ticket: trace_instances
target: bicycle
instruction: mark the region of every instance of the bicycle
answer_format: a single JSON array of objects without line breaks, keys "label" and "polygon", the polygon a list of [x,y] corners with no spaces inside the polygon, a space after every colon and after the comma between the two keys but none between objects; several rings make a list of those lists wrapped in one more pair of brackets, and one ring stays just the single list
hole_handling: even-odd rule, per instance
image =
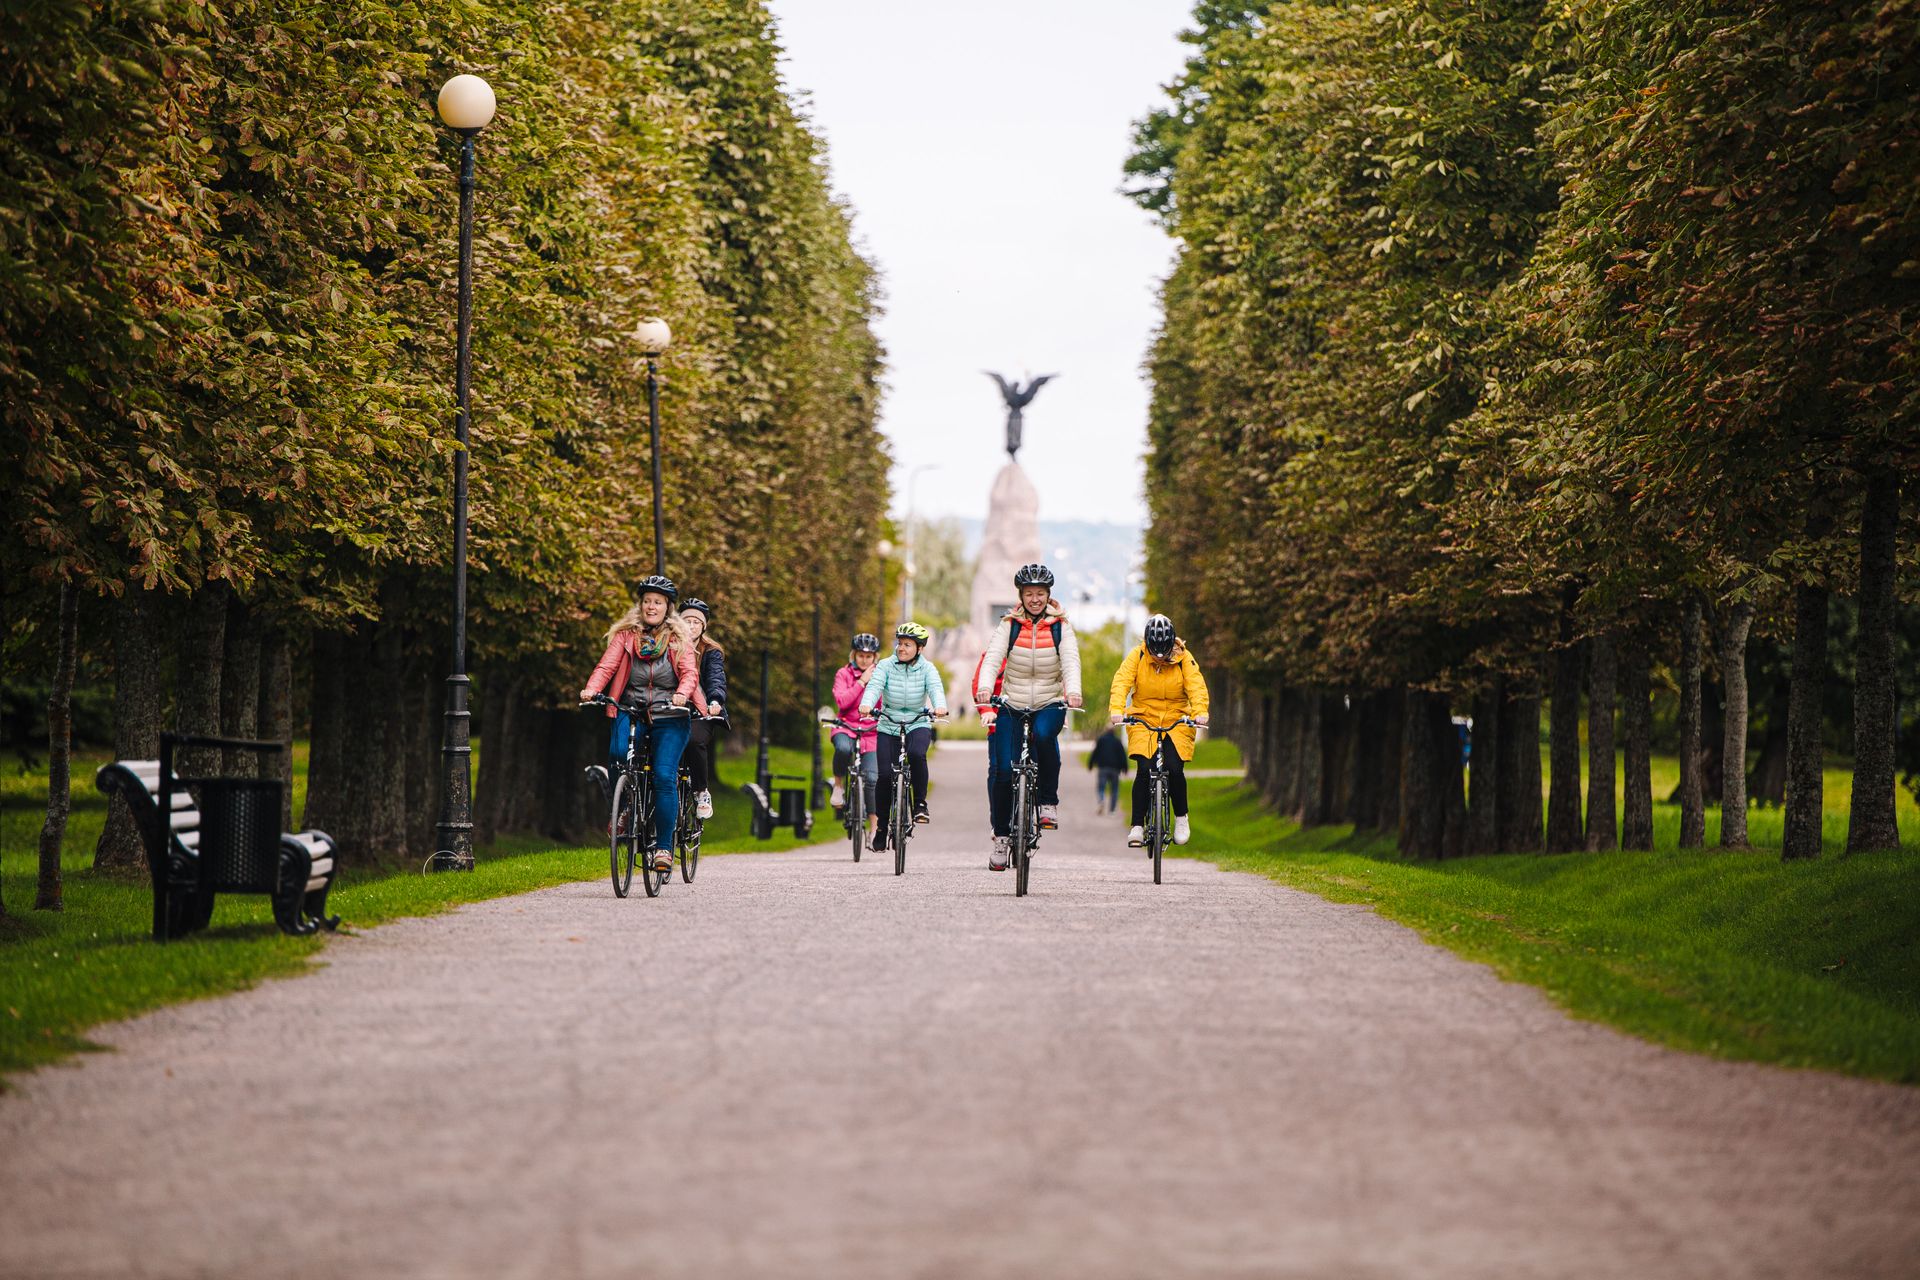
[{"label": "bicycle", "polygon": [[906,868],[906,843],[915,828],[909,766],[905,747],[904,728],[914,723],[920,717],[900,717],[882,707],[875,707],[878,715],[903,727],[901,753],[896,768],[893,802],[889,813],[886,817],[887,830],[894,852],[896,876],[903,875]]},{"label": "bicycle", "polygon": [[[643,886],[648,897],[656,897],[672,872],[655,868],[652,836],[656,806],[652,776],[652,734],[639,734],[637,724],[629,734],[625,756],[612,780],[609,829],[611,877],[616,898],[627,898],[636,861],[642,865]],[[598,705],[627,711],[629,715],[650,725],[656,720],[682,718],[690,714],[684,707],[652,711],[625,706],[601,693],[581,702],[581,706]]]},{"label": "bicycle", "polygon": [[839,717],[821,716],[820,723],[840,730],[854,739],[855,747],[848,773],[846,802],[842,810],[842,819],[851,843],[854,863],[860,862],[867,843],[866,823],[868,800],[866,794],[868,783],[862,774],[858,740],[863,730],[857,729]]},{"label": "bicycle", "polygon": [[991,701],[997,715],[1012,713],[1022,720],[1022,743],[1019,757],[1014,766],[1012,783],[1013,795],[1009,848],[1011,866],[1015,873],[1016,896],[1025,896],[1028,891],[1032,854],[1040,839],[1042,829],[1039,822],[1037,799],[1039,780],[1039,764],[1032,754],[1032,721],[1040,712],[1067,707],[1065,701],[1057,701],[1034,708],[1014,708],[998,696]]},{"label": "bicycle", "polygon": [[1180,717],[1167,726],[1156,726],[1137,716],[1123,717],[1123,724],[1140,727],[1157,736],[1148,761],[1149,806],[1144,832],[1153,864],[1153,879],[1155,884],[1161,884],[1163,854],[1171,834],[1171,817],[1166,768],[1162,756],[1162,748],[1174,729],[1184,726],[1197,726],[1198,722],[1190,717]]}]

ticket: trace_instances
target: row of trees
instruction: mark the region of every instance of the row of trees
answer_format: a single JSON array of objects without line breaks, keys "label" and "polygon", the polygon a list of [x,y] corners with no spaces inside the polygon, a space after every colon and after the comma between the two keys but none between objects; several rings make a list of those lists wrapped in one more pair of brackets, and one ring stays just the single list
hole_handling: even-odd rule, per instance
[{"label": "row of trees", "polygon": [[[1399,0],[1358,3],[1206,1],[1196,10],[1195,52],[1168,105],[1140,125],[1131,192],[1182,241],[1152,356],[1149,562],[1155,596],[1232,676],[1226,712],[1271,796],[1305,818],[1386,826],[1421,857],[1489,849],[1651,847],[1650,687],[1664,676],[1679,690],[1681,844],[1701,845],[1717,757],[1724,845],[1747,844],[1748,671],[1776,643],[1791,642],[1784,781],[1786,858],[1821,849],[1823,709],[1833,597],[1858,627],[1852,662],[1850,850],[1894,846],[1899,655],[1915,656],[1898,622],[1900,565],[1912,570],[1912,485],[1920,466],[1920,221],[1920,14],[1905,0]],[[1452,712],[1474,717],[1473,796],[1465,795]],[[1625,812],[1615,831],[1615,706],[1624,753]],[[1544,705],[1551,713],[1545,825],[1538,745]],[[1589,795],[1582,813],[1579,719],[1588,707]]]},{"label": "row of trees", "polygon": [[[435,92],[456,71],[484,74],[502,105],[478,143],[470,633],[481,747],[475,816],[481,839],[516,830],[563,834],[589,821],[578,779],[606,726],[570,709],[601,638],[653,561],[644,366],[631,334],[644,316],[668,317],[677,339],[662,361],[668,572],[716,606],[715,637],[797,659],[808,647],[815,583],[858,578],[881,527],[888,460],[874,426],[880,370],[876,282],[829,190],[820,145],[781,88],[772,22],[761,0],[284,3],[280,0],[78,0],[5,8],[0,25],[0,439],[8,674],[95,669],[114,680],[116,755],[151,758],[162,728],[312,741],[304,822],[330,831],[350,864],[423,857],[432,847],[443,679],[450,668],[451,448],[457,138],[436,123]],[[97,856],[107,866],[139,860],[127,814],[115,810]],[[819,519],[819,494],[835,494],[834,520]]]}]

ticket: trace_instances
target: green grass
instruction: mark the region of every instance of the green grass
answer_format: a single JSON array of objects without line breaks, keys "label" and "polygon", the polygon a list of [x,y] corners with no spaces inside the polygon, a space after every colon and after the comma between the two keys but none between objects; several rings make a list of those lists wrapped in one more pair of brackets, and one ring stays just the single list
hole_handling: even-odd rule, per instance
[{"label": "green grass", "polygon": [[[1504,977],[1539,987],[1568,1012],[1657,1042],[1726,1058],[1827,1069],[1906,1082],[1920,1082],[1920,843],[1920,816],[1903,792],[1901,821],[1909,842],[1898,852],[1841,857],[1850,775],[1828,771],[1829,856],[1789,865],[1778,860],[1779,811],[1753,811],[1754,852],[1677,851],[1678,808],[1656,805],[1657,852],[1488,856],[1415,863],[1399,857],[1392,838],[1336,826],[1303,830],[1267,811],[1233,779],[1197,779],[1191,785],[1195,841],[1185,852],[1231,869],[1255,872],[1336,901],[1364,903],[1466,958],[1489,964]],[[1677,770],[1665,761],[1666,788]]]},{"label": "green grass", "polygon": [[[65,911],[32,912],[39,831],[44,816],[46,773],[24,768],[17,757],[0,757],[0,875],[10,916],[0,923],[0,1073],[32,1067],[96,1048],[85,1036],[89,1028],[166,1005],[246,989],[265,979],[301,973],[325,946],[325,937],[291,938],[275,929],[266,897],[220,896],[210,929],[164,946],[150,940],[152,894],[144,869],[134,878],[93,872],[91,851],[105,820],[106,800],[92,785],[93,770],[108,757],[96,753],[74,763],[74,810],[64,843]],[[558,847],[547,841],[515,839],[482,849],[472,874],[344,871],[328,905],[349,932],[400,918],[433,915],[459,905],[607,875],[606,846]],[[736,790],[715,790],[716,817],[708,823],[704,854],[781,850],[802,843],[787,829],[762,844],[749,836],[750,805]],[[775,749],[774,771],[805,775],[810,761],[801,750]],[[753,757],[726,759],[724,776],[734,784],[751,778]],[[305,794],[305,744],[296,752],[296,814]],[[841,833],[824,812],[814,831],[821,840]]]}]

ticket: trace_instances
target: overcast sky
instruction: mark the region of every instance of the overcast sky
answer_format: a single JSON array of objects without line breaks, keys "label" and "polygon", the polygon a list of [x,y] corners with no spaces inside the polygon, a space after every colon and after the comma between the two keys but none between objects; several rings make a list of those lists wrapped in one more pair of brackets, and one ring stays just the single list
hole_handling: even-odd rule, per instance
[{"label": "overcast sky", "polygon": [[1042,519],[1111,519],[1144,523],[1141,475],[1147,393],[1140,368],[1156,318],[1155,289],[1169,268],[1173,244],[1144,213],[1117,193],[1133,122],[1153,108],[1185,59],[1177,34],[1188,22],[1192,0],[979,0],[960,6],[900,0],[770,0],[786,52],[785,75],[828,144],[834,188],[853,206],[857,238],[884,275],[887,313],[879,324],[891,367],[881,426],[894,445],[896,512],[904,512],[910,469],[937,462],[915,485],[916,509],[927,514],[983,515],[991,476],[1005,462],[1002,403],[984,368],[1014,375],[1060,373],[1027,410],[1022,462],[1040,490]]}]

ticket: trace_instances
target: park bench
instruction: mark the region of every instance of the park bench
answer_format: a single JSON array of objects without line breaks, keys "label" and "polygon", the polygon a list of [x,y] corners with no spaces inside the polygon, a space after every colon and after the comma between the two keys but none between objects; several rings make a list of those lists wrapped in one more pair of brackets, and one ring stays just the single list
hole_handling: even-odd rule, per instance
[{"label": "park bench", "polygon": [[808,786],[777,786],[781,782],[806,784],[810,780],[803,776],[766,773],[761,776],[765,779],[741,785],[740,790],[754,805],[749,829],[754,838],[762,840],[770,839],[777,827],[791,827],[797,836],[804,838],[810,833],[813,823]]},{"label": "park bench", "polygon": [[288,744],[162,733],[159,759],[116,761],[98,770],[95,783],[102,792],[121,792],[142,834],[154,892],[153,936],[162,942],[207,926],[216,893],[270,894],[275,921],[286,934],[302,935],[337,927],[340,918],[326,916],[326,900],[336,874],[333,838],[318,830],[284,834],[280,829],[285,784],[278,778],[242,777],[183,778],[174,772],[174,752],[177,747],[212,747],[268,753],[286,750]]}]

